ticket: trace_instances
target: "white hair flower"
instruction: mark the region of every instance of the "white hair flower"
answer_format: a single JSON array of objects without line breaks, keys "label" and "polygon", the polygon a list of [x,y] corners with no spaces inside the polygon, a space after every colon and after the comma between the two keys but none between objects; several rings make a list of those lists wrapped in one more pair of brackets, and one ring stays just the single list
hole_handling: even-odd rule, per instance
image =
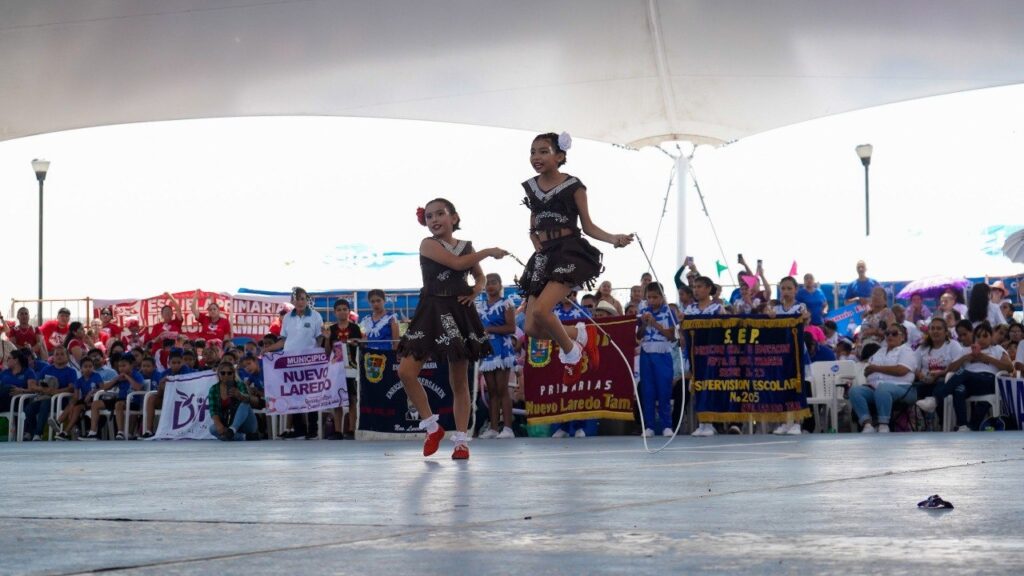
[{"label": "white hair flower", "polygon": [[566,151],[570,149],[572,145],[572,138],[568,132],[563,131],[558,137],[558,146],[562,151]]}]

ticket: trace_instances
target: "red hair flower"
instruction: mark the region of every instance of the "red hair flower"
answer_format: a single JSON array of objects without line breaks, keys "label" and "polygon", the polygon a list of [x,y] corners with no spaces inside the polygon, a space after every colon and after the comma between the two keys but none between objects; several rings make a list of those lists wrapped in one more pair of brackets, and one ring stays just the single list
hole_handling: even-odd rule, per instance
[{"label": "red hair flower", "polygon": [[425,209],[422,207],[417,207],[416,214],[418,223],[422,226],[426,226],[425,215]]}]

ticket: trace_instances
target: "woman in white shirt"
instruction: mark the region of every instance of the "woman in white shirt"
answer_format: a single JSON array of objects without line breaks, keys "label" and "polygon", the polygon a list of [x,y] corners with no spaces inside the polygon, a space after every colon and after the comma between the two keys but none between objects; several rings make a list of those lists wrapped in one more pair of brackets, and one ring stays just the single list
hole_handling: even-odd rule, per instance
[{"label": "woman in white shirt", "polygon": [[906,328],[900,324],[892,324],[885,331],[885,341],[869,360],[864,373],[867,378],[867,384],[854,386],[850,391],[849,398],[864,433],[876,432],[871,423],[870,405],[874,404],[877,414],[878,432],[888,433],[893,403],[897,402],[910,403],[917,399],[916,391],[912,385],[919,359],[906,343]]},{"label": "woman in white shirt", "polygon": [[1000,371],[1009,371],[1014,368],[1006,351],[1002,347],[992,343],[992,328],[986,320],[974,329],[972,347],[948,367],[948,371],[956,373],[949,380],[936,386],[932,396],[917,402],[918,407],[927,412],[933,412],[941,401],[952,393],[955,413],[959,426],[958,431],[969,431],[976,428],[988,410],[976,410],[974,426],[968,426],[966,412],[966,399],[971,396],[991,394],[995,392],[995,376]]},{"label": "woman in white shirt", "polygon": [[919,359],[919,366],[916,374],[917,390],[918,396],[923,397],[929,396],[936,385],[944,380],[952,363],[963,356],[965,350],[958,343],[950,338],[950,332],[944,319],[938,316],[933,316],[928,325],[927,332],[917,352]]}]

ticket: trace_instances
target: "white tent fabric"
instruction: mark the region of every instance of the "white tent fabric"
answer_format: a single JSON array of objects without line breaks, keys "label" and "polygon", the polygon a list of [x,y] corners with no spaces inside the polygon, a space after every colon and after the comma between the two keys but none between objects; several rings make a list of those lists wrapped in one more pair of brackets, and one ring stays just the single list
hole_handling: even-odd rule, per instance
[{"label": "white tent fabric", "polygon": [[1024,81],[1024,3],[1014,0],[782,0],[775,2],[698,0],[172,0],[6,0],[0,8],[0,140],[76,128],[155,120],[268,115],[319,115],[415,119],[544,131],[565,129],[580,137],[636,146],[678,139],[719,143],[809,119],[890,102]]}]

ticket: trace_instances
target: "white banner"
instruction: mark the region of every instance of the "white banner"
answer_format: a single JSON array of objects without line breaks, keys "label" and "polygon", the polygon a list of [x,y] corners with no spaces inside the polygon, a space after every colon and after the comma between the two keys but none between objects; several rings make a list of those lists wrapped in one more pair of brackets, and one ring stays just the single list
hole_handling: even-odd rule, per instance
[{"label": "white banner", "polygon": [[215,439],[208,430],[212,421],[208,406],[208,394],[211,387],[218,382],[217,377],[213,371],[204,371],[189,374],[169,377],[165,389],[159,424],[154,439],[178,440],[182,439],[211,440]]},{"label": "white banner", "polygon": [[348,405],[346,378],[347,357],[346,346],[338,344],[330,356],[322,349],[314,348],[300,351],[267,353],[263,355],[262,361],[268,414],[287,414],[315,412]]}]

